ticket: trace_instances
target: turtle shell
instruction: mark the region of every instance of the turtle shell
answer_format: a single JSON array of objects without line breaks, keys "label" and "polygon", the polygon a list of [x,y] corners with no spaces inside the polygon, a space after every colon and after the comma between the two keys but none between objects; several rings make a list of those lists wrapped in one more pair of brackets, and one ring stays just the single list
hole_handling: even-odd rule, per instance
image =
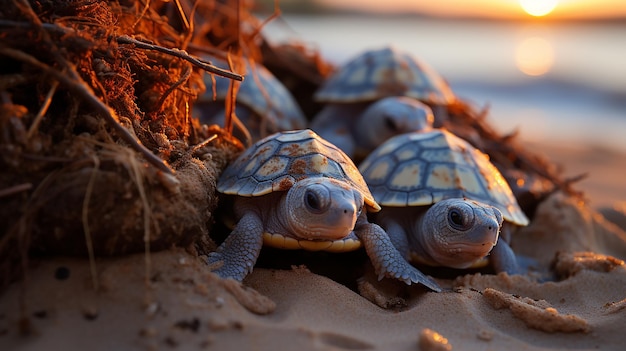
[{"label": "turtle shell", "polygon": [[507,182],[495,166],[489,161],[489,157],[462,139],[443,129],[439,129],[429,132],[419,132],[403,134],[389,139],[370,154],[361,164],[359,168],[369,186],[376,201],[382,206],[400,207],[413,206],[426,206],[448,198],[465,198],[494,206],[502,212],[504,219],[523,226],[528,224],[528,219],[519,206]]},{"label": "turtle shell", "polygon": [[365,51],[341,67],[335,74],[331,76],[315,94],[314,99],[319,102],[326,103],[351,103],[371,101],[390,96],[405,96],[412,97],[424,102],[439,105],[447,105],[455,101],[455,96],[446,81],[434,70],[408,53],[392,47]]},{"label": "turtle shell", "polygon": [[[270,123],[275,124],[275,131],[298,129],[304,128],[306,124],[306,118],[294,98],[284,85],[268,70],[260,64],[251,65],[246,59],[246,71],[245,78],[239,87],[236,102],[245,106],[251,110],[257,115],[267,117]],[[206,87],[205,93],[198,99],[198,103],[219,103],[222,107],[229,90],[230,79],[215,76],[214,81],[210,74],[206,74],[204,80]],[[228,69],[228,63],[217,59],[210,59],[213,64],[224,69]],[[215,100],[213,100],[213,81],[215,82]]]},{"label": "turtle shell", "polygon": [[352,161],[344,152],[309,129],[276,133],[259,141],[245,151],[232,163],[225,170],[218,180],[217,189],[222,193],[249,197],[262,195],[276,191],[287,191],[299,180],[312,177],[325,177],[341,180],[361,193],[369,210],[374,212],[380,209],[369,190],[362,176]]}]

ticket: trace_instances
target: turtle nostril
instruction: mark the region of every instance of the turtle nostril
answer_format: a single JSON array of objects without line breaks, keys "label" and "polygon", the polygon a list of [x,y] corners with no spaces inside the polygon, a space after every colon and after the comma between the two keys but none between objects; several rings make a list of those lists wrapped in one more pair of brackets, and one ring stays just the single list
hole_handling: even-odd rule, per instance
[{"label": "turtle nostril", "polygon": [[357,209],[354,205],[345,204],[347,205],[345,207],[344,205],[341,211],[342,215],[348,217],[353,217],[357,212],[356,213]]}]

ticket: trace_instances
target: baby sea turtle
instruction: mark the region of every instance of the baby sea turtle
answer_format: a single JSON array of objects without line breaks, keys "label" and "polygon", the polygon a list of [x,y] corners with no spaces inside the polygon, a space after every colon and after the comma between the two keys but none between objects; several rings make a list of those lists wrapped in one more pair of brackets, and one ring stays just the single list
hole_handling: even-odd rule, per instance
[{"label": "baby sea turtle", "polygon": [[[340,68],[335,74],[330,77],[314,95],[315,100],[326,105],[313,119],[311,127],[323,137],[339,146],[352,143],[358,146],[360,137],[354,129],[362,124],[359,120],[362,113],[374,102],[387,97],[404,96],[423,102],[430,106],[434,114],[434,126],[441,126],[447,118],[447,107],[457,99],[445,80],[432,69],[407,52],[391,47],[384,48],[365,51]],[[399,134],[414,131],[395,127],[409,127],[401,121],[395,121],[387,116],[387,120],[395,122],[388,126],[382,123],[377,123],[381,128],[377,131],[383,134]],[[350,148],[347,153],[352,157]]]},{"label": "baby sea turtle", "polygon": [[[300,129],[305,127],[307,122],[303,113],[294,98],[281,82],[268,70],[260,64],[252,64],[246,60],[246,68],[245,79],[240,85],[236,99],[235,114],[247,129],[253,142],[273,133],[286,130]],[[214,77],[215,87],[211,75],[205,74],[206,91],[198,100],[194,107],[199,111],[199,118],[202,123],[224,125],[225,109],[224,102],[229,92],[230,79]],[[217,59],[210,59],[212,63],[221,68],[229,68],[225,62]],[[216,95],[214,101],[213,94],[214,87]]]},{"label": "baby sea turtle", "polygon": [[[349,111],[353,108],[349,105],[339,106],[323,109],[312,123],[311,128],[341,149],[354,160],[361,160],[378,146],[391,137],[400,134],[416,131],[423,131],[432,129],[434,119],[432,111],[428,106],[412,98],[397,96],[381,99],[369,105],[364,111],[354,114]],[[341,111],[345,112],[338,116],[334,114]]]},{"label": "baby sea turtle", "polygon": [[423,264],[464,269],[479,266],[487,262],[487,254],[495,270],[514,274],[519,272],[516,258],[506,241],[497,239],[504,220],[515,225],[524,226],[528,224],[528,219],[518,205],[509,186],[501,174],[485,155],[464,140],[445,130],[437,129],[424,133],[409,133],[391,138],[367,157],[359,167],[375,199],[383,207],[374,220],[386,230],[393,243],[404,256]]},{"label": "baby sea turtle", "polygon": [[429,104],[438,105],[447,105],[455,101],[455,96],[446,81],[435,71],[409,53],[393,47],[385,47],[378,49],[367,50],[348,62],[329,78],[315,94],[314,98],[317,102],[326,103],[354,103],[372,101],[391,96],[408,96]]},{"label": "baby sea turtle", "polygon": [[352,251],[363,245],[380,278],[386,276],[401,280],[408,284],[421,283],[433,290],[440,291],[438,284],[408,263],[400,254],[382,228],[367,221],[367,212],[377,212],[381,208],[374,200],[356,166],[342,151],[310,130],[302,130],[277,133],[259,141],[239,156],[222,174],[217,185],[218,191],[234,196],[234,211],[238,222],[233,230],[216,251],[209,254],[208,264],[223,263],[215,272],[222,277],[229,277],[241,281],[252,270],[263,245],[287,249],[324,250],[334,252]]}]

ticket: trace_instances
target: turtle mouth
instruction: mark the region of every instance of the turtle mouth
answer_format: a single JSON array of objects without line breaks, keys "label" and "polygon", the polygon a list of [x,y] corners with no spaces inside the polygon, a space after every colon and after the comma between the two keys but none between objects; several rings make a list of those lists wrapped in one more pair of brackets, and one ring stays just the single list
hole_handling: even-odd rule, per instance
[{"label": "turtle mouth", "polygon": [[483,244],[475,243],[458,243],[451,245],[449,243],[445,251],[438,255],[432,258],[440,265],[458,269],[466,269],[475,266],[477,262],[485,259],[491,251],[494,246],[493,243],[488,242]]},{"label": "turtle mouth", "polygon": [[346,238],[338,240],[312,239],[297,239],[289,237],[286,237],[280,234],[272,234],[267,232],[263,234],[263,243],[268,246],[276,248],[290,250],[301,249],[309,251],[343,252],[353,251],[359,249],[362,245],[360,241],[350,238]]},{"label": "turtle mouth", "polygon": [[449,254],[453,257],[462,257],[467,259],[473,261],[483,258],[489,254],[495,245],[495,243],[491,243],[473,244],[464,243],[455,245],[449,248]]},{"label": "turtle mouth", "polygon": [[325,223],[310,223],[306,230],[298,232],[293,231],[293,235],[296,236],[296,240],[305,241],[340,241],[347,238],[353,232],[354,226],[354,221],[350,221],[347,223],[339,223],[330,226]]}]

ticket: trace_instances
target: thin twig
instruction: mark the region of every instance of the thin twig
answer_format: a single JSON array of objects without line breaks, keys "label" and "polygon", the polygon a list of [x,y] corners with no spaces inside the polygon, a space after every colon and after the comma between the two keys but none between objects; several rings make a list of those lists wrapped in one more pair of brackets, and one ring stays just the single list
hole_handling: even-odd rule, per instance
[{"label": "thin twig", "polygon": [[[150,222],[153,217],[152,210],[143,182],[142,172],[139,163],[130,161],[127,165],[130,173],[137,187],[143,207],[143,215],[144,235],[143,239],[144,243],[145,280],[146,286],[149,286],[151,281],[151,252],[150,248],[151,240],[151,231]],[[147,295],[146,298],[147,301],[151,300],[150,294],[150,290],[146,290]],[[135,160],[131,158],[130,160]],[[155,226],[157,225],[155,221]]]},{"label": "thin twig", "polygon": [[192,154],[194,153],[201,148],[202,148],[207,145],[212,141],[218,137],[218,136],[219,135],[215,134],[210,137],[202,142],[194,146],[191,150],[190,154]]},{"label": "thin twig", "polygon": [[254,39],[257,35],[259,35],[263,28],[272,21],[281,16],[282,12],[280,9],[278,0],[274,0],[274,12],[267,18],[253,31],[249,37],[250,39]]},{"label": "thin twig", "polygon": [[56,91],[58,85],[58,81],[53,81],[49,90],[40,109],[35,117],[33,122],[30,127],[27,133],[27,139],[30,139],[34,133],[37,129],[40,123],[48,109],[52,101],[52,98]]},{"label": "thin twig", "polygon": [[[214,74],[239,81],[243,81],[244,77],[242,75],[226,70],[225,70],[213,65],[209,62],[201,59],[189,54],[183,50],[166,48],[149,42],[138,40],[126,35],[108,38],[116,40],[119,44],[132,44],[139,48],[161,52],[172,56],[180,58],[189,62],[195,66]],[[51,23],[42,23],[41,27],[48,30],[66,34],[76,33],[74,30],[56,25]],[[24,28],[30,28],[34,24],[21,22],[5,20],[0,20],[0,26],[3,27],[15,28],[19,27]]]},{"label": "thin twig", "polygon": [[233,126],[237,128],[243,135],[244,140],[241,141],[247,146],[245,147],[249,147],[252,145],[253,139],[251,134],[243,122],[235,115],[237,114],[233,114]]},{"label": "thin twig", "polygon": [[[197,8],[201,0],[196,0],[193,5],[191,11],[189,15],[187,32],[184,37],[182,43],[180,43],[180,48],[187,51],[188,46],[192,39],[195,31],[195,20],[194,20]],[[182,16],[185,16],[184,9],[181,9]]]},{"label": "thin twig", "polygon": [[135,28],[141,21],[147,12],[150,6],[150,0],[147,0],[143,8],[141,13],[137,18],[137,19],[133,25],[132,27]]},{"label": "thin twig", "polygon": [[59,81],[70,90],[82,96],[93,108],[101,113],[105,119],[113,128],[125,142],[126,142],[134,149],[143,155],[152,164],[162,171],[174,175],[174,171],[161,159],[150,151],[125,128],[118,123],[118,118],[115,111],[104,103],[94,95],[92,90],[80,77],[73,79],[52,68],[36,59],[36,58],[21,51],[5,47],[0,45],[0,54],[22,61],[38,68],[52,76]]},{"label": "thin twig", "polygon": [[181,3],[180,0],[174,0],[174,3],[178,12],[181,21],[183,26],[183,31],[190,33],[192,26],[187,18]]},{"label": "thin twig", "polygon": [[194,57],[183,50],[167,48],[133,38],[126,35],[122,35],[116,38],[117,42],[121,44],[132,44],[139,48],[161,52],[187,61],[198,67],[199,67],[208,72],[222,76],[231,79],[239,81],[243,81],[244,77],[241,75],[215,66],[204,60]]},{"label": "thin twig", "polygon": [[32,189],[33,184],[29,183],[24,183],[5,188],[0,190],[0,198],[8,196],[25,191]]},{"label": "thin twig", "polygon": [[93,156],[92,160],[94,165],[93,169],[88,181],[82,206],[82,219],[83,229],[89,260],[89,264],[93,288],[95,292],[99,292],[99,282],[97,274],[97,269],[96,265],[94,248],[88,220],[88,210],[95,179],[100,167],[100,161],[97,157]]},{"label": "thin twig", "polygon": [[160,98],[156,106],[157,106],[160,110],[168,96],[175,90],[189,79],[193,71],[190,65],[187,64],[183,73],[180,78],[165,91]]}]

